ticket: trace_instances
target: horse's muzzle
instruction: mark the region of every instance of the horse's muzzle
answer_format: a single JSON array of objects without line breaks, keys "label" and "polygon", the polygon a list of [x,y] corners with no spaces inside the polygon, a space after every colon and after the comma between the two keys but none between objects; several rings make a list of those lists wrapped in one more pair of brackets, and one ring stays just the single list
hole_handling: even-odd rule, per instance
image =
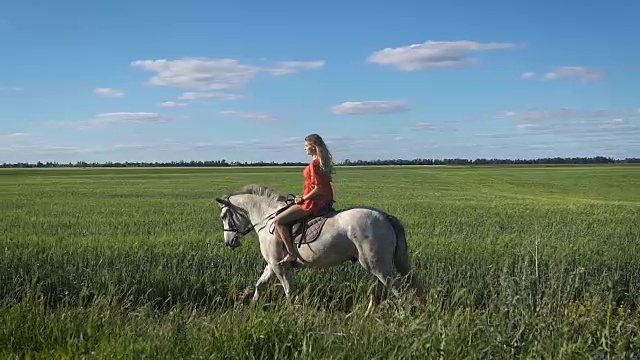
[{"label": "horse's muzzle", "polygon": [[236,248],[238,247],[240,243],[239,238],[238,236],[234,236],[231,240],[232,241],[225,242],[225,245],[230,248]]}]

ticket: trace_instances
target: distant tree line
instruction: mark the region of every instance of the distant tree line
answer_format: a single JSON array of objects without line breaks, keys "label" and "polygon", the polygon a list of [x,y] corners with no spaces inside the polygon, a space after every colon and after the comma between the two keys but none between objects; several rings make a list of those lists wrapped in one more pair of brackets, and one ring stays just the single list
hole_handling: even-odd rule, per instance
[{"label": "distant tree line", "polygon": [[[347,159],[337,164],[343,166],[365,166],[388,165],[495,165],[518,164],[603,164],[626,163],[640,163],[640,158],[615,159],[610,157],[597,156],[595,157],[562,157],[527,159],[495,159],[478,158],[473,160],[460,158],[444,159],[432,159],[418,158],[410,160],[403,159],[371,160],[351,160]],[[3,163],[0,168],[75,168],[126,167],[240,167],[263,166],[306,166],[307,162],[229,162],[223,160],[194,161],[146,162],[87,162],[81,161],[74,163],[43,162],[31,163],[20,162],[16,163]]]}]

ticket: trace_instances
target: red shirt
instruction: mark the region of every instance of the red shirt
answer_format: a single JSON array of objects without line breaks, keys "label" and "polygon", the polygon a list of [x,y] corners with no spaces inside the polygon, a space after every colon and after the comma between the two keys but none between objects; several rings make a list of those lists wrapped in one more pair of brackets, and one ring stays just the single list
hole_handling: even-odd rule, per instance
[{"label": "red shirt", "polygon": [[303,172],[304,178],[303,196],[311,192],[315,186],[320,187],[320,194],[319,194],[312,198],[308,199],[301,204],[302,209],[315,213],[333,202],[333,192],[329,177],[322,169],[319,164],[318,160],[312,160],[305,168]]}]

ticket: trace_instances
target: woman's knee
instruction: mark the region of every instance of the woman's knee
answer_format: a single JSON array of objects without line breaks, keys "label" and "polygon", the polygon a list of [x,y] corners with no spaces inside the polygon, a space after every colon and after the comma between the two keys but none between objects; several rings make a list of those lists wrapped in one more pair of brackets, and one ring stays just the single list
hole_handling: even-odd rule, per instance
[{"label": "woman's knee", "polygon": [[279,215],[274,218],[274,224],[279,227],[284,227],[286,224],[287,223],[286,218],[287,217]]}]

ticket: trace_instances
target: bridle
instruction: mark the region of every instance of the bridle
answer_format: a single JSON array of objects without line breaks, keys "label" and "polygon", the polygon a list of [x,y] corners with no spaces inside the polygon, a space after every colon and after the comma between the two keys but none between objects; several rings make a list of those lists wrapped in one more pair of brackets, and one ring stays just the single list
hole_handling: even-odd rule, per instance
[{"label": "bridle", "polygon": [[[229,219],[230,228],[223,228],[224,232],[234,232],[233,242],[235,242],[240,236],[244,236],[255,230],[255,227],[259,224],[270,219],[275,218],[276,215],[294,204],[293,199],[290,198],[295,196],[290,193],[285,201],[287,205],[275,211],[256,224],[252,224],[250,219],[246,215],[239,211],[235,210],[236,206],[232,204],[228,197],[223,199],[219,198],[214,199],[218,202],[223,205],[222,209],[227,208],[229,213]],[[240,230],[233,215],[236,214],[240,217],[244,218],[251,225],[244,229],[245,230]],[[231,246],[228,243],[227,246]]]}]

